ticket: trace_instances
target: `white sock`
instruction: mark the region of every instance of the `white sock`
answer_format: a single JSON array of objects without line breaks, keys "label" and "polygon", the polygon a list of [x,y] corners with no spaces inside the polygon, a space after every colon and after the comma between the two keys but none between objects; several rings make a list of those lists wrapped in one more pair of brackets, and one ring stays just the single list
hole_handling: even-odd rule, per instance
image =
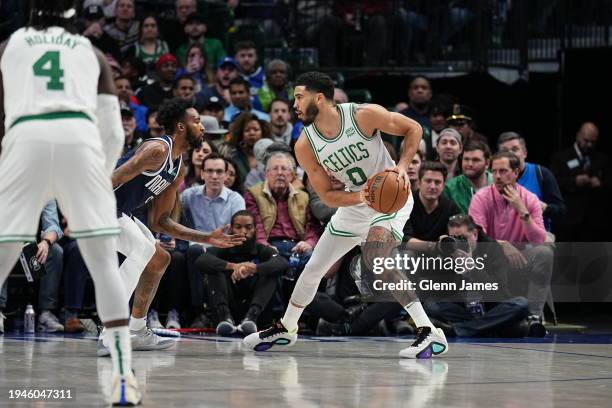
[{"label": "white sock", "polygon": [[110,351],[113,365],[113,376],[119,375],[123,376],[131,372],[131,348],[129,331],[127,326],[122,326],[120,327],[106,328],[105,339],[108,347]]},{"label": "white sock", "polygon": [[421,302],[417,300],[404,307],[404,308],[409,314],[413,320],[417,327],[429,326],[432,330],[436,328],[435,327],[430,320],[423,308]]},{"label": "white sock", "polygon": [[292,331],[297,330],[298,326],[298,321],[304,309],[305,308],[301,308],[294,306],[290,301],[282,319],[281,318],[281,322],[286,329],[291,332]]},{"label": "white sock", "polygon": [[138,331],[144,329],[146,326],[147,321],[147,317],[146,316],[142,318],[137,318],[132,315],[130,317],[129,323],[129,327],[130,331]]}]

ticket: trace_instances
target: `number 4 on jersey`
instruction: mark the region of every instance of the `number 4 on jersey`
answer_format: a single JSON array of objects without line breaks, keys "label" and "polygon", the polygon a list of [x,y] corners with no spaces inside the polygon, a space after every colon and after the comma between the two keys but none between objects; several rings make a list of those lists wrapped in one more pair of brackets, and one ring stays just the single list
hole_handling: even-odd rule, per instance
[{"label": "number 4 on jersey", "polygon": [[63,78],[64,72],[60,67],[60,55],[59,51],[47,51],[34,63],[33,68],[34,76],[40,76],[49,77],[49,81],[47,83],[47,90],[64,90],[64,83],[60,81]]}]

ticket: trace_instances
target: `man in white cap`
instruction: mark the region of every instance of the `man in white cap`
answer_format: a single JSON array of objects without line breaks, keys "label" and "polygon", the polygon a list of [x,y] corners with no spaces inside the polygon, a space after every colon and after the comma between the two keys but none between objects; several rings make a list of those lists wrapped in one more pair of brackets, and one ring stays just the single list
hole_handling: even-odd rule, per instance
[{"label": "man in white cap", "polygon": [[205,140],[209,142],[213,145],[219,150],[219,148],[224,141],[224,136],[228,133],[228,129],[222,128],[219,123],[216,117],[207,115],[201,115],[200,118],[201,122],[205,128],[205,132],[204,136]]}]

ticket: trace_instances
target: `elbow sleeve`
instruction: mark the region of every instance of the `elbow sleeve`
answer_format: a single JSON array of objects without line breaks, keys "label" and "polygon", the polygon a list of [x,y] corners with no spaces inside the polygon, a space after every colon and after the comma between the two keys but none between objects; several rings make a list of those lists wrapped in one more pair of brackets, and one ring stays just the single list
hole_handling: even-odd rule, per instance
[{"label": "elbow sleeve", "polygon": [[98,127],[105,156],[105,167],[109,175],[111,175],[122,152],[125,140],[120,113],[119,102],[116,95],[104,94],[99,94],[97,99],[98,103],[97,113],[98,123]]}]

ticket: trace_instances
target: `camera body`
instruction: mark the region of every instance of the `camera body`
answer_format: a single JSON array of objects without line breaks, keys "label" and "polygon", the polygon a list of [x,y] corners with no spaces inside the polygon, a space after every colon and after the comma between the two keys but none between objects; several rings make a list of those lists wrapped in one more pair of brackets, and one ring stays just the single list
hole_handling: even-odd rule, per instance
[{"label": "camera body", "polygon": [[458,235],[449,235],[441,238],[437,244],[437,248],[441,255],[445,256],[449,256],[453,254],[456,250],[460,250],[469,253],[471,249],[467,240],[464,236]]}]

